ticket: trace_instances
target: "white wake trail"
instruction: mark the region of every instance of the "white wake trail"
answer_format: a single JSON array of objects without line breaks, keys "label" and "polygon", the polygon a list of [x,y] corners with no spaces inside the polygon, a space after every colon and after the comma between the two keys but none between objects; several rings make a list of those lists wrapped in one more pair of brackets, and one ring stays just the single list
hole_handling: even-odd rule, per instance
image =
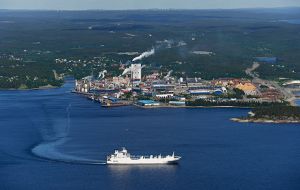
[{"label": "white wake trail", "polygon": [[54,130],[54,133],[55,139],[47,140],[46,141],[39,144],[32,148],[31,152],[36,156],[40,158],[49,160],[62,162],[76,164],[83,164],[102,165],[106,164],[105,160],[97,160],[85,158],[78,156],[66,154],[59,151],[57,147],[62,146],[69,140],[68,136],[70,131],[71,126],[70,115],[70,110],[72,106],[70,103],[66,109],[67,117],[67,118],[65,127],[60,125],[55,125],[55,124],[51,127],[47,129],[48,128],[42,130],[44,139],[49,139],[49,135],[48,133],[52,134]]}]

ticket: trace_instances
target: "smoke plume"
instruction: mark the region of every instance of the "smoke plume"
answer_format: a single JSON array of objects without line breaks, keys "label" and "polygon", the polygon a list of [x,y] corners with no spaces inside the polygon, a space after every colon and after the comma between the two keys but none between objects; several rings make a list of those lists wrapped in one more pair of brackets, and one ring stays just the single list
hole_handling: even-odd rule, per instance
[{"label": "smoke plume", "polygon": [[134,62],[139,60],[143,60],[142,59],[150,56],[154,54],[155,54],[155,49],[154,48],[149,51],[147,51],[143,53],[137,57],[135,57],[132,61]]}]

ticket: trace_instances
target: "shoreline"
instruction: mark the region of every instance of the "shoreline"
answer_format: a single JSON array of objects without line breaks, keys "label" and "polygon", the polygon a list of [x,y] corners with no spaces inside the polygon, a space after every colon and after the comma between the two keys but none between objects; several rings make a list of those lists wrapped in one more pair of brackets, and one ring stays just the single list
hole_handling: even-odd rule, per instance
[{"label": "shoreline", "polygon": [[56,86],[48,85],[44,85],[46,86],[41,86],[37,88],[24,88],[26,89],[22,88],[17,88],[19,89],[15,88],[1,89],[0,88],[0,92],[3,91],[24,91],[37,90],[41,90],[56,89],[62,87],[60,86]]},{"label": "shoreline", "polygon": [[[233,108],[246,109],[250,109],[254,107],[233,106],[185,106],[166,105],[154,106],[142,106],[135,104],[130,104],[133,106],[145,109],[149,109],[168,108],[213,108]],[[59,88],[65,84],[65,82],[60,86],[55,86],[49,85],[41,86],[37,88],[19,89],[0,89],[0,93],[2,91],[25,91],[38,90],[42,90],[57,89]],[[268,121],[260,120],[254,121],[245,119],[231,118],[233,119],[237,122],[248,122],[273,123],[290,123],[287,121]],[[300,100],[296,95],[296,93],[300,92],[300,91],[296,90],[292,92],[294,96],[288,100],[291,106],[300,106],[298,103],[297,105],[297,100]],[[80,93],[73,91],[71,92],[83,95],[89,95],[89,93]],[[296,123],[300,123],[300,121],[296,121]]]},{"label": "shoreline", "polygon": [[286,123],[287,124],[295,124],[299,123],[300,125],[300,120],[292,120],[294,121],[286,120],[277,120],[261,119],[249,119],[235,118],[231,118],[230,120],[235,122],[244,123],[269,123],[282,124]]},{"label": "shoreline", "polygon": [[168,108],[209,108],[207,109],[212,108],[229,108],[246,109],[251,109],[251,107],[229,106],[175,106],[169,105],[153,106],[142,106],[135,104],[133,104],[131,105],[139,108],[147,109],[151,109]]},{"label": "shoreline", "polygon": [[297,100],[300,100],[300,96],[297,94],[300,93],[299,89],[290,89],[290,93],[292,94],[292,97],[287,100],[292,106],[300,106],[297,104]]}]

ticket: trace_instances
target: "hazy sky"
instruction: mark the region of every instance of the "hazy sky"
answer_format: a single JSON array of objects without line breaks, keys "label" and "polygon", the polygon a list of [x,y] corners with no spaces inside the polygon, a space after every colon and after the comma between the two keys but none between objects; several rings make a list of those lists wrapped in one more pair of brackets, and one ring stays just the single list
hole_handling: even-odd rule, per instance
[{"label": "hazy sky", "polygon": [[265,7],[300,7],[300,0],[0,0],[0,9],[61,9],[59,10],[66,9],[126,9],[150,9],[155,8],[166,9],[170,8],[175,9],[200,9],[223,8],[242,8]]}]

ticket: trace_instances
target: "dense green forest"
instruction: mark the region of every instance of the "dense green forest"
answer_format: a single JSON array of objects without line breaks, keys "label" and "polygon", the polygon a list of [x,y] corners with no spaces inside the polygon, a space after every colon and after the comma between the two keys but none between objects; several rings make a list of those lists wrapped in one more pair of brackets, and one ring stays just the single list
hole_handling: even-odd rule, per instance
[{"label": "dense green forest", "polygon": [[255,108],[251,111],[255,114],[251,118],[257,119],[261,119],[280,120],[300,120],[300,107],[286,106],[272,106],[268,107],[261,107]]},{"label": "dense green forest", "polygon": [[18,61],[4,61],[0,59],[1,64],[0,65],[0,89],[11,89],[9,88],[18,89],[28,89],[37,88],[48,85],[55,86],[60,86],[63,82],[63,80],[55,79],[53,68],[50,64],[44,64],[33,62],[26,63]]},{"label": "dense green forest", "polygon": [[[12,11],[0,10],[0,64],[1,70],[0,79],[2,88],[19,88],[22,83],[29,88],[40,86],[45,84],[60,85],[62,81],[56,81],[53,77],[53,69],[59,74],[72,75],[78,78],[94,73],[95,74],[104,69],[108,70],[110,75],[118,75],[122,72],[119,68],[119,63],[125,63],[144,51],[155,48],[155,55],[142,60],[141,63],[147,66],[143,71],[147,73],[155,70],[159,70],[164,73],[173,70],[173,75],[177,76],[200,77],[206,79],[210,79],[222,77],[247,77],[244,71],[247,67],[251,66],[256,57],[277,57],[277,63],[262,63],[261,67],[257,70],[261,77],[275,79],[279,77],[300,78],[300,69],[298,60],[300,60],[300,25],[287,23],[289,19],[299,19],[300,9],[285,9],[281,10],[273,9],[248,9],[244,10],[197,10],[183,11],[179,10],[107,11]],[[11,56],[20,59],[18,64],[25,67],[6,66],[10,64],[15,65],[15,60],[10,60]],[[27,76],[35,78],[37,80],[30,80]],[[16,76],[20,79],[7,79]],[[58,63],[56,59],[66,60]],[[136,51],[138,54],[129,54]]]}]

